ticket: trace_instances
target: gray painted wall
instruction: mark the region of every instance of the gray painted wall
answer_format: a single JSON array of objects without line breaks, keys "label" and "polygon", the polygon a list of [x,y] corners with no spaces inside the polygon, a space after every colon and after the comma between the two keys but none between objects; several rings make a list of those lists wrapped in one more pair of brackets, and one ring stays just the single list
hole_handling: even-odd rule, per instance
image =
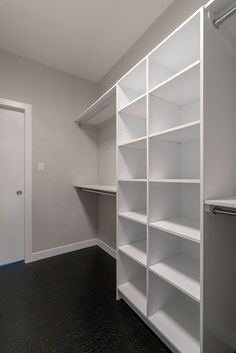
[{"label": "gray painted wall", "polygon": [[[81,194],[80,199],[72,186],[74,182],[95,183],[97,179],[97,132],[79,129],[73,122],[74,118],[92,102],[97,97],[97,88],[95,84],[16,56],[0,51],[0,97],[24,102],[32,104],[33,133],[32,137],[33,141],[33,252],[38,251],[93,238],[96,234],[96,204],[93,196]],[[45,161],[47,170],[45,173],[37,173],[37,161]]]},{"label": "gray painted wall", "polygon": [[[98,184],[105,184],[116,185],[116,127],[115,118],[109,121],[99,128],[98,133]],[[97,225],[97,237],[106,243],[113,248],[116,248],[116,198],[109,196],[98,196],[97,208],[98,212]]]},{"label": "gray painted wall", "polygon": [[121,77],[138,62],[145,56],[184,21],[203,5],[207,3],[210,0],[175,0],[169,7],[153,24],[138,40],[129,50],[113,67],[104,77],[99,83],[99,94],[104,93],[108,89]]}]

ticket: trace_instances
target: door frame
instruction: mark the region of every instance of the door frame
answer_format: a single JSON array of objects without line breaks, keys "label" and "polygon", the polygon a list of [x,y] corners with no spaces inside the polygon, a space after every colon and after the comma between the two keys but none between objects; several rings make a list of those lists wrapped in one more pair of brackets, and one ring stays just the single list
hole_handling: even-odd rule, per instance
[{"label": "door frame", "polygon": [[24,158],[25,162],[24,169],[24,206],[24,257],[25,263],[32,262],[32,108],[30,104],[23,103],[11,100],[0,98],[0,108],[12,110],[19,111],[24,113]]}]

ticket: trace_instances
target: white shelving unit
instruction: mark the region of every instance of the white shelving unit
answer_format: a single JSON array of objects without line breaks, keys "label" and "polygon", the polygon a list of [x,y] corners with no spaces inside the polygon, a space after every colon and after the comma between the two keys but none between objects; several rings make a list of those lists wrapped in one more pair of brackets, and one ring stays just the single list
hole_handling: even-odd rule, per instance
[{"label": "white shelving unit", "polygon": [[118,252],[117,277],[118,298],[122,297],[142,315],[155,331],[165,338],[175,352],[190,353],[200,353],[200,303],[201,299],[200,270],[201,215],[200,210],[200,199],[202,182],[200,160],[201,126],[200,108],[201,104],[200,81],[201,64],[200,55],[200,12],[198,12],[122,78],[117,82],[117,178],[118,182],[117,197],[117,248]]}]

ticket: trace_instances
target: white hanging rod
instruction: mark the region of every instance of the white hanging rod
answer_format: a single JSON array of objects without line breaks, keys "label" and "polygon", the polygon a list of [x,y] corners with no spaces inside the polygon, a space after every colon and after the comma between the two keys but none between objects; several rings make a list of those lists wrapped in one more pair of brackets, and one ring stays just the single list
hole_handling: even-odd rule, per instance
[{"label": "white hanging rod", "polygon": [[224,14],[216,19],[213,20],[213,23],[216,28],[219,28],[221,25],[223,23],[235,14],[236,14],[236,6],[235,6],[229,10]]},{"label": "white hanging rod", "polygon": [[214,207],[212,211],[213,214],[215,215],[220,214],[225,215],[236,216],[236,211],[232,211],[226,210],[223,209],[218,207]]}]

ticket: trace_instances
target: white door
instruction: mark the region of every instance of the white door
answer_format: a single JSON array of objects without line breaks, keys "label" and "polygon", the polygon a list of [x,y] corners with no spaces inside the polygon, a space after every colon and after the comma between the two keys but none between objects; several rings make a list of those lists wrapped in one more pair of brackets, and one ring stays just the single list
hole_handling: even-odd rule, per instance
[{"label": "white door", "polygon": [[12,110],[4,109],[0,108],[0,265],[16,262],[24,259],[24,113]]}]

